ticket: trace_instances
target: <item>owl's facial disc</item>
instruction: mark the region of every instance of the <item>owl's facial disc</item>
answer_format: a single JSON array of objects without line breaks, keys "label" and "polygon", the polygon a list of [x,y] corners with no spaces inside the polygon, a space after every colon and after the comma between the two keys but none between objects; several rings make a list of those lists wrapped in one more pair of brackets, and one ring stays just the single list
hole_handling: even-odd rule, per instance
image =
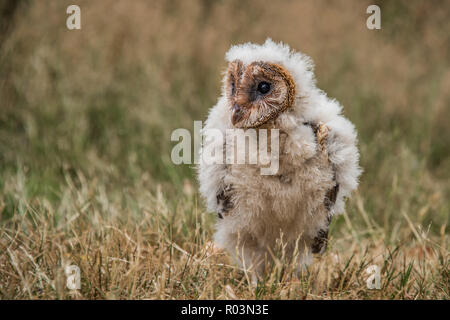
[{"label": "owl's facial disc", "polygon": [[293,106],[296,90],[294,80],[287,70],[278,64],[262,62],[254,62],[245,67],[240,60],[235,60],[229,64],[227,79],[227,93],[230,105],[231,113],[231,121],[233,125],[238,128],[253,128],[258,127],[270,120],[276,118],[284,111]]}]

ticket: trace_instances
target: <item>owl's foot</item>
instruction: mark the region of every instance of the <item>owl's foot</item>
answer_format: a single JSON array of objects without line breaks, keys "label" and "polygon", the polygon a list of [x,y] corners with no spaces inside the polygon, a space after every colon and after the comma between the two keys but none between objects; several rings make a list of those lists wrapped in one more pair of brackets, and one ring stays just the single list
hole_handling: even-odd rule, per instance
[{"label": "owl's foot", "polygon": [[219,207],[218,211],[218,215],[221,219],[229,213],[229,212],[233,207],[233,203],[231,199],[232,187],[231,185],[227,185],[217,193],[216,197],[218,206]]}]

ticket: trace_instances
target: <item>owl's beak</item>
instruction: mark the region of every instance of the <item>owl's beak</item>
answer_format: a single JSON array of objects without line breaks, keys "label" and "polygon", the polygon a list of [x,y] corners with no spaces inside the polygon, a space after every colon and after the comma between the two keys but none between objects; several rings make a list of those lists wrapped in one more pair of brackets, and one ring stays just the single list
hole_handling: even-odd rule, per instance
[{"label": "owl's beak", "polygon": [[232,114],[231,121],[233,125],[234,125],[239,122],[242,118],[244,114],[243,110],[239,105],[235,103],[232,109]]}]

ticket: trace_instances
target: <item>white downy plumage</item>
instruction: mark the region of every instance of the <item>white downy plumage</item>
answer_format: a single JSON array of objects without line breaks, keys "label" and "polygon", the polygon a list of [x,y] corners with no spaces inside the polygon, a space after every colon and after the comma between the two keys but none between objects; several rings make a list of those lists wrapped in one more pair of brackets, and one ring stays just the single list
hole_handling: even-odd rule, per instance
[{"label": "white downy plumage", "polygon": [[[220,213],[225,209],[219,195],[225,191],[229,193],[229,200],[232,205],[223,219],[218,219],[215,241],[220,246],[227,249],[242,267],[256,270],[256,274],[262,274],[268,254],[268,250],[272,250],[280,237],[287,243],[286,250],[292,254],[297,246],[300,258],[300,265],[308,264],[311,259],[311,248],[320,230],[328,230],[329,219],[334,215],[343,212],[345,205],[344,200],[357,188],[360,172],[356,133],[353,124],[341,115],[342,106],[335,100],[328,98],[324,92],[316,87],[312,61],[308,56],[293,51],[286,45],[268,40],[262,45],[248,43],[231,47],[226,56],[227,61],[241,60],[245,66],[257,61],[273,63],[283,66],[295,80],[296,94],[294,105],[274,119],[270,127],[280,129],[280,146],[279,169],[276,175],[268,176],[260,175],[260,165],[250,164],[210,164],[200,161],[198,168],[198,178],[200,185],[200,192],[205,199],[209,211]],[[225,77],[222,94],[217,103],[210,111],[204,129],[218,129],[225,135],[225,130],[233,128],[230,118],[231,107],[226,94]],[[324,155],[320,150],[316,136],[310,124],[324,124],[328,130]],[[336,182],[339,186],[337,197],[331,207],[325,208],[323,204],[326,193]],[[223,143],[215,141],[205,141],[202,151],[211,143]]]}]

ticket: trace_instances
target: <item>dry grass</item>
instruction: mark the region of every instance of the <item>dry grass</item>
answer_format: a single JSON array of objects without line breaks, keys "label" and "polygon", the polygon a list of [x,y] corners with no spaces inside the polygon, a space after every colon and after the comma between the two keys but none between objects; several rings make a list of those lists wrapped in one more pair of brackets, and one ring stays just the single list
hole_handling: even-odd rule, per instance
[{"label": "dry grass", "polygon": [[[82,31],[68,31],[65,27],[65,1],[30,1],[20,12],[6,41],[0,48],[0,299],[70,298],[99,299],[115,298],[126,299],[223,299],[449,299],[449,262],[450,130],[448,126],[450,98],[449,4],[438,6],[426,1],[378,2],[382,9],[382,31],[370,31],[365,28],[365,9],[369,3],[358,1],[259,2],[225,1],[156,1],[77,1],[82,9]],[[226,254],[208,250],[214,229],[215,216],[207,214],[198,196],[192,167],[173,165],[170,160],[170,132],[177,127],[192,129],[192,121],[205,119],[208,109],[218,97],[224,53],[232,42],[263,41],[268,35],[312,56],[317,66],[318,85],[345,105],[345,115],[355,123],[360,134],[361,163],[365,171],[359,189],[347,207],[347,213],[332,222],[330,249],[299,277],[293,277],[290,264],[279,251],[276,266],[258,287],[249,286],[246,272],[233,267]],[[81,268],[82,289],[74,293],[65,288],[64,267],[74,263]],[[368,290],[366,268],[373,263],[381,267],[381,290]]]},{"label": "dry grass", "polygon": [[[107,194],[105,186],[94,181],[89,182],[80,173],[76,179],[66,176],[66,186],[63,191],[62,201],[56,207],[44,199],[33,204],[29,199],[19,198],[16,213],[2,228],[1,252],[2,284],[0,291],[5,298],[25,298],[148,299],[237,299],[299,299],[336,298],[448,299],[448,252],[446,248],[446,236],[442,226],[440,237],[430,235],[426,230],[422,230],[405,215],[405,219],[410,225],[399,228],[390,236],[369,217],[362,205],[359,195],[351,204],[366,221],[366,225],[355,227],[347,214],[339,233],[333,231],[330,249],[321,257],[299,278],[292,277],[292,266],[279,255],[277,264],[265,280],[255,288],[248,284],[248,273],[234,267],[224,253],[214,251],[207,247],[211,237],[213,219],[198,208],[196,196],[188,183],[176,207],[170,207],[161,191],[150,193],[140,186],[127,190],[126,194]],[[65,289],[64,265],[74,264],[80,267],[82,276],[82,289],[79,293]],[[382,290],[369,290],[366,286],[366,268],[374,263],[382,268]],[[16,186],[25,185],[24,176],[19,174],[12,183]],[[23,194],[18,189],[16,195]]]}]

